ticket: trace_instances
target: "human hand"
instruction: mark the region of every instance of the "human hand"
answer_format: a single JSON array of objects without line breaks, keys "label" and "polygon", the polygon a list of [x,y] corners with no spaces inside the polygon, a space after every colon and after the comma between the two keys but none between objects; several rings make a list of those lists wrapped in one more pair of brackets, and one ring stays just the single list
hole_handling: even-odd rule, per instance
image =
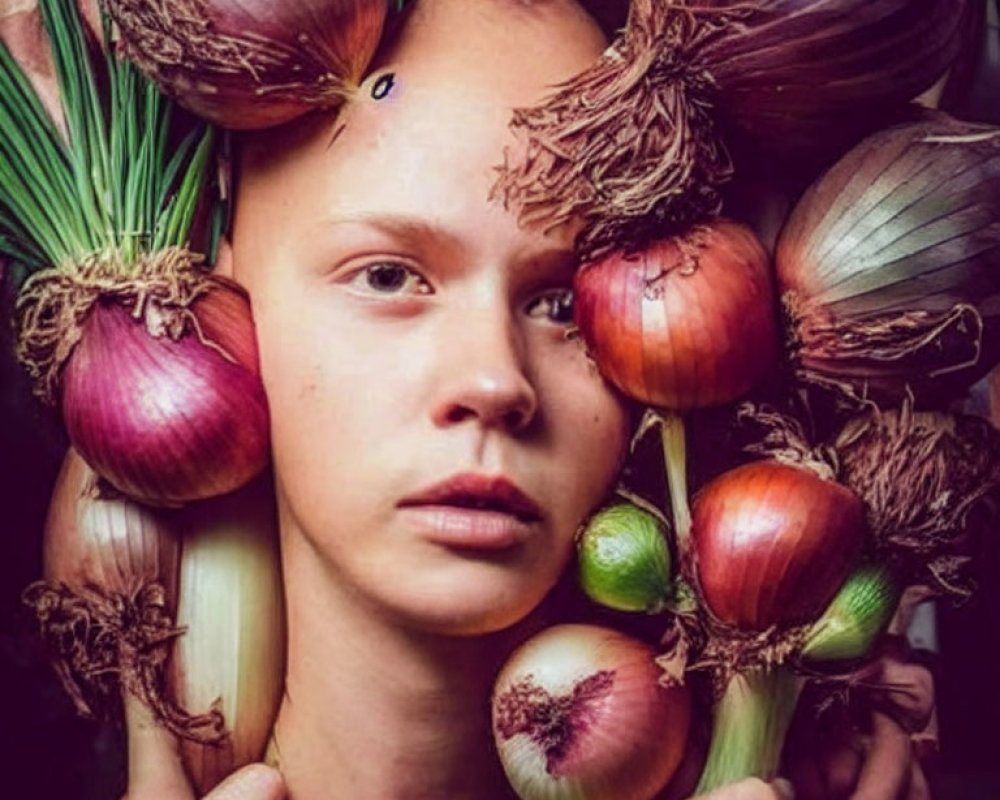
[{"label": "human hand", "polygon": [[[197,800],[185,773],[176,737],[156,721],[147,706],[128,694],[124,700],[127,729],[128,763],[128,791],[122,800]],[[282,778],[278,771],[264,764],[250,764],[235,772],[206,795],[201,800],[286,800],[287,796]]]},{"label": "human hand", "polygon": [[784,770],[795,783],[797,800],[930,800],[932,795],[924,767],[936,754],[936,726],[933,677],[928,668],[911,660],[897,639],[884,642],[881,654],[846,684],[852,703],[833,705],[817,717],[804,702],[788,736]]}]

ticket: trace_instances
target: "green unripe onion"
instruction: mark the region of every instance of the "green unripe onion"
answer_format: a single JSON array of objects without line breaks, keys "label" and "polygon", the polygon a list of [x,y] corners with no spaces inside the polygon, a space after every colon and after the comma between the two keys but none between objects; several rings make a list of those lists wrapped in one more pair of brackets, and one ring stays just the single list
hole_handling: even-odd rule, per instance
[{"label": "green unripe onion", "polygon": [[859,658],[867,654],[874,641],[883,631],[894,613],[899,595],[898,588],[888,569],[881,565],[868,564],[859,567],[848,577],[824,613],[813,625],[801,650],[802,657],[812,661],[845,660]]},{"label": "green unripe onion", "polygon": [[579,578],[582,589],[595,602],[615,610],[654,613],[661,611],[672,598],[671,559],[663,524],[657,517],[632,503],[618,503],[604,508],[593,515],[577,539]]}]

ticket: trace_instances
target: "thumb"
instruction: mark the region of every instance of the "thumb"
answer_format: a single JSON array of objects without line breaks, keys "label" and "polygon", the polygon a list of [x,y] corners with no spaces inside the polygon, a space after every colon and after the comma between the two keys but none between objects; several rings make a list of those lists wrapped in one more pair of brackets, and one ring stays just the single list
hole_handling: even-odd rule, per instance
[{"label": "thumb", "polygon": [[259,763],[246,765],[228,777],[202,800],[286,800],[287,795],[281,774],[275,768]]},{"label": "thumb", "polygon": [[124,800],[195,800],[194,794],[185,774],[176,737],[162,726],[145,703],[128,691],[123,690],[123,702],[127,731],[127,749],[128,789]]}]

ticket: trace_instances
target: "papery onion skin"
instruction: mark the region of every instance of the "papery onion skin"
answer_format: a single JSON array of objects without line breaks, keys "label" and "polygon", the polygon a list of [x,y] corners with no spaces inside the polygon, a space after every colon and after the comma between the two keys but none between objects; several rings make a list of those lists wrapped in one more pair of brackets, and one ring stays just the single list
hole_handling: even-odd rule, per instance
[{"label": "papery onion skin", "polygon": [[219,743],[206,744],[191,740],[181,741],[181,753],[188,775],[200,797],[241,766],[262,759],[284,689],[285,633],[284,608],[273,483],[263,476],[237,492],[190,505],[180,512],[184,543],[179,574],[177,622],[186,632],[175,644],[167,681],[175,701],[190,708],[218,707],[225,722],[227,737]]},{"label": "papery onion skin", "polygon": [[[759,0],[698,52],[697,67],[708,70],[717,89],[713,99],[721,116],[733,126],[777,150],[828,151],[845,145],[891,120],[907,102],[935,83],[954,61],[962,42],[965,0]],[[707,0],[696,5],[714,8],[739,7],[737,0]]]},{"label": "papery onion skin", "polygon": [[580,268],[574,282],[575,318],[589,351],[603,375],[628,396],[647,404],[678,411],[721,405],[747,392],[778,363],[778,331],[773,284],[768,256],[750,228],[722,218],[708,225],[694,227],[686,236],[663,240],[635,254],[618,252]]},{"label": "papery onion skin", "polygon": [[721,623],[750,633],[814,620],[834,596],[860,552],[865,531],[865,512],[861,500],[849,489],[808,470],[771,461],[749,462],[726,472],[706,484],[693,499],[691,536],[694,544],[698,586],[709,611]]},{"label": "papery onion skin", "polygon": [[787,319],[791,358],[799,380],[893,405],[911,393],[937,402],[961,394],[999,360],[1000,348],[1000,128],[960,122],[938,113],[924,121],[894,127],[867,138],[839,161],[809,189],[796,206],[778,237],[775,258],[777,279]]},{"label": "papery onion skin", "polygon": [[126,498],[102,493],[98,476],[74,450],[70,449],[65,457],[57,479],[47,514],[43,547],[43,574],[48,581],[65,584],[73,590],[98,587],[106,593],[128,595],[144,584],[161,583],[169,600],[168,610],[173,612],[180,555],[180,538],[171,512],[147,508]]},{"label": "papery onion skin", "polygon": [[84,325],[84,334],[64,367],[62,389],[62,414],[71,442],[94,469],[119,490],[140,501],[155,505],[172,505],[222,494],[240,487],[264,469],[268,459],[268,419],[266,399],[260,379],[253,325],[246,293],[232,282],[216,279],[216,288],[194,301],[190,309],[198,324],[175,341],[170,335],[152,336],[126,305],[98,301]]},{"label": "papery onion skin", "polygon": [[679,765],[686,744],[691,715],[691,698],[687,687],[662,685],[653,649],[645,643],[614,630],[593,625],[571,624],[554,626],[526,641],[510,658],[498,676],[493,695],[493,730],[500,757],[511,784],[522,800],[537,798],[647,800],[665,786]]},{"label": "papery onion skin", "polygon": [[388,9],[387,0],[167,0],[107,0],[107,10],[118,26],[124,51],[158,85],[187,109],[223,127],[241,130],[259,129],[285,123],[316,108],[336,107],[357,88],[380,40]]},{"label": "papery onion skin", "polygon": [[136,698],[169,732],[187,739],[217,743],[223,735],[221,715],[211,709],[194,715],[176,703],[165,690],[165,667],[173,644],[184,631],[175,625],[176,597],[181,542],[175,513],[147,508],[109,490],[76,452],[69,450],[57,479],[45,527],[44,552],[44,580],[33,582],[23,593],[24,602],[35,610],[40,632],[62,685],[81,715],[99,717],[113,715],[125,696]]}]

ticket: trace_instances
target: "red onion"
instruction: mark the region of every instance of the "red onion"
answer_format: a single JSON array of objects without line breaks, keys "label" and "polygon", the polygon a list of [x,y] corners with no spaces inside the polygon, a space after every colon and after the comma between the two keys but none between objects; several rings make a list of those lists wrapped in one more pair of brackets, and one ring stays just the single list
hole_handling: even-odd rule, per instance
[{"label": "red onion", "polygon": [[707,607],[718,621],[746,632],[761,632],[772,626],[786,626],[811,621],[827,606],[859,554],[866,525],[862,502],[853,491],[810,470],[766,460],[741,465],[708,482],[697,494],[692,505],[692,541],[696,552],[697,583]]},{"label": "red onion", "polygon": [[686,745],[691,713],[690,692],[683,686],[664,687],[653,649],[642,642],[611,629],[591,625],[571,624],[553,626],[524,643],[509,659],[498,676],[493,695],[493,731],[500,756],[511,785],[523,800],[603,800],[647,800],[665,786],[679,765]]},{"label": "red onion", "polygon": [[786,733],[804,681],[782,664],[797,646],[792,626],[812,621],[822,613],[844,581],[860,551],[865,528],[864,509],[860,499],[847,488],[804,467],[791,466],[772,461],[758,461],[731,469],[706,484],[694,498],[691,531],[697,587],[709,616],[710,640],[700,656],[709,663],[717,663],[717,680],[723,686],[714,710],[712,741],[697,791],[707,791],[745,777],[774,778]]},{"label": "red onion", "polygon": [[[208,289],[183,310],[181,331],[170,330],[170,318],[149,300],[143,320],[136,320],[134,308],[114,302],[96,301],[83,325],[82,336],[66,363],[62,378],[62,413],[71,442],[94,469],[118,489],[143,502],[160,505],[181,503],[232,491],[262,471],[268,460],[267,402],[259,379],[256,346],[248,298],[235,283],[212,277]],[[161,322],[168,330],[155,329]]]},{"label": "red onion", "polygon": [[380,40],[389,0],[160,0],[107,0],[107,10],[117,24],[126,55],[182,105],[204,118],[232,129],[257,129],[284,123],[313,109],[335,107],[356,90]]},{"label": "red onion", "polygon": [[966,0],[764,0],[747,5],[735,0],[708,0],[697,5],[735,10],[734,20],[699,49],[695,68],[707,70],[716,89],[713,99],[722,118],[780,153],[794,147],[807,153],[832,152],[891,119],[903,105],[934,84],[947,70],[961,47]]},{"label": "red onion", "polygon": [[921,397],[944,398],[961,393],[1000,359],[1000,128],[967,124],[938,114],[925,121],[894,127],[867,138],[809,188],[788,219],[776,246],[776,270],[788,321],[793,365],[800,380],[894,404],[911,392]]}]

